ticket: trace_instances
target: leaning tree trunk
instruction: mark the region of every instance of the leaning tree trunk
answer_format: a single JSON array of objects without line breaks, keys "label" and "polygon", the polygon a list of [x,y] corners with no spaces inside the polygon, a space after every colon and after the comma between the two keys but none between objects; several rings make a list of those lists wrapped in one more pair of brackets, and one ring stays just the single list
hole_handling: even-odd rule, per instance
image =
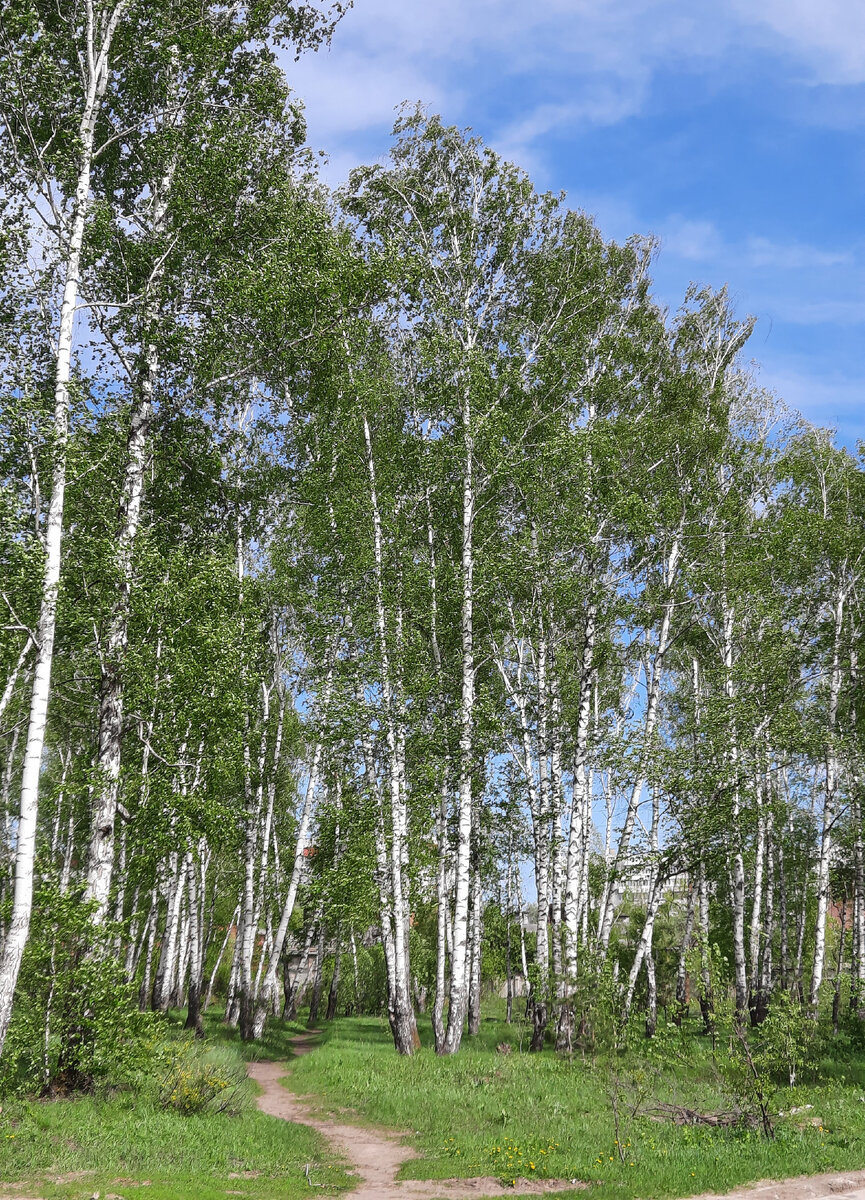
[{"label": "leaning tree trunk", "polygon": [[212,1001],[214,986],[217,975],[229,941],[232,930],[239,918],[240,908],[240,903],[238,903],[226,928],[224,937],[222,942],[212,971],[210,977],[204,1002],[204,1011],[206,1012]]}]

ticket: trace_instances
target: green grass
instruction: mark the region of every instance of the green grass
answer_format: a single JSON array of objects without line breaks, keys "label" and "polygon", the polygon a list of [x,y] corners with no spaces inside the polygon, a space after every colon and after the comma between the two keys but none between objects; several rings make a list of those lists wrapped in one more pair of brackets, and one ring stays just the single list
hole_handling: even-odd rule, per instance
[{"label": "green grass", "polygon": [[[503,1180],[543,1175],[586,1182],[597,1197],[650,1200],[730,1189],[747,1181],[865,1167],[865,1058],[850,1055],[823,1064],[818,1082],[777,1093],[776,1109],[813,1105],[797,1116],[778,1119],[776,1140],[768,1143],[758,1131],[679,1127],[643,1116],[623,1118],[621,1141],[627,1157],[619,1159],[610,1098],[612,1078],[640,1079],[650,1102],[672,1101],[710,1112],[729,1106],[706,1043],[693,1037],[672,1069],[678,1044],[669,1038],[664,1067],[642,1053],[612,1070],[609,1061],[561,1060],[549,1049],[539,1056],[521,1052],[519,1028],[487,1017],[477,1038],[466,1038],[459,1056],[439,1060],[432,1051],[428,1020],[421,1020],[424,1048],[411,1060],[395,1055],[386,1020],[367,1017],[340,1020],[325,1028],[318,1050],[295,1061],[288,1087],[312,1097],[323,1111],[353,1111],[352,1119],[404,1131],[422,1156],[404,1164],[405,1179],[493,1175]],[[296,1200],[310,1193],[304,1168],[311,1163],[311,1180],[331,1191],[348,1186],[347,1176],[315,1132],[267,1117],[249,1107],[239,1115],[182,1116],[159,1107],[152,1088],[56,1102],[11,1102],[0,1115],[0,1196],[5,1182],[30,1185],[28,1195],[80,1200],[98,1193],[155,1200],[216,1200],[233,1195],[268,1200]],[[291,1057],[290,1039],[306,1029],[302,1023],[273,1022],[263,1043],[245,1045],[211,1013],[207,1021],[208,1041],[238,1059]],[[175,1013],[166,1027],[176,1037],[180,1024]],[[496,1051],[502,1041],[513,1045],[509,1055]]]},{"label": "green grass", "polygon": [[[599,1197],[681,1197],[704,1191],[724,1191],[753,1180],[865,1167],[865,1094],[862,1062],[849,1065],[844,1078],[837,1067],[819,1082],[777,1095],[777,1106],[782,1109],[810,1104],[814,1107],[793,1118],[778,1119],[775,1142],[768,1142],[758,1131],[682,1127],[644,1117],[625,1118],[621,1136],[626,1162],[619,1160],[610,1098],[611,1072],[609,1064],[562,1060],[549,1051],[537,1056],[519,1052],[517,1030],[488,1019],[477,1038],[467,1038],[458,1057],[437,1059],[423,1030],[424,1048],[411,1060],[395,1055],[385,1020],[362,1018],[338,1021],[327,1030],[320,1050],[297,1061],[288,1087],[318,1097],[323,1110],[350,1108],[363,1120],[406,1131],[423,1157],[406,1162],[402,1177],[431,1179],[488,1174],[504,1179],[542,1175],[588,1182]],[[643,1071],[654,1100],[687,1104],[706,1112],[723,1109],[730,1102],[713,1078],[707,1048],[693,1061],[655,1074],[651,1064],[615,1068],[622,1077]],[[510,1055],[498,1054],[495,1045],[506,1040],[514,1044]]]},{"label": "green grass", "polygon": [[[0,1196],[6,1183],[29,1184],[30,1192],[46,1199],[87,1200],[93,1195],[146,1196],[148,1200],[223,1200],[228,1196],[247,1196],[262,1200],[298,1200],[311,1194],[305,1168],[310,1165],[309,1181],[331,1192],[347,1187],[347,1176],[319,1134],[305,1127],[269,1117],[253,1109],[251,1085],[248,1105],[239,1115],[211,1114],[185,1116],[159,1106],[152,1087],[56,1101],[14,1101],[5,1104],[0,1119]],[[291,1027],[277,1028],[267,1047],[257,1047],[258,1057],[287,1057]],[[233,1048],[238,1057],[245,1048],[226,1033],[217,1040]]]}]

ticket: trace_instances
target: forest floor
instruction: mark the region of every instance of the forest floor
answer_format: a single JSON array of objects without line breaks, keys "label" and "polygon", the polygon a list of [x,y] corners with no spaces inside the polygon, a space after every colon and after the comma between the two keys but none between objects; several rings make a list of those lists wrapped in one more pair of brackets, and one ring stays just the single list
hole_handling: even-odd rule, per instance
[{"label": "forest floor", "polygon": [[[404,1140],[411,1135],[316,1116],[309,1105],[281,1088],[292,1073],[282,1062],[254,1062],[249,1064],[250,1075],[262,1088],[257,1102],[262,1111],[284,1119],[309,1125],[324,1136],[349,1165],[357,1183],[349,1194],[352,1200],[432,1200],[439,1196],[446,1200],[470,1200],[474,1197],[565,1192],[587,1189],[591,1186],[584,1181],[518,1177],[507,1180],[490,1176],[423,1180],[398,1178],[401,1166],[419,1154]],[[762,1182],[723,1196],[705,1195],[692,1200],[815,1200],[820,1197],[831,1197],[835,1200],[865,1200],[865,1170],[843,1174],[824,1174],[779,1182]],[[314,1030],[290,1039],[295,1057],[303,1057],[316,1049],[321,1031]]]},{"label": "forest floor", "polygon": [[[708,1043],[685,1033],[690,1048],[685,1054],[674,1026],[627,1061],[526,1053],[528,1029],[490,1015],[475,1038],[466,1038],[458,1056],[437,1059],[424,1021],[422,1050],[410,1060],[395,1055],[386,1020],[374,1018],[339,1019],[327,1028],[315,1053],[297,1059],[283,1083],[320,1117],[409,1131],[407,1138],[415,1153],[402,1163],[399,1180],[441,1180],[487,1176],[513,1188],[513,1180],[576,1180],[606,1200],[650,1200],[726,1192],[755,1182],[845,1172],[838,1180],[815,1180],[809,1193],[796,1184],[788,1199],[865,1189],[865,1056],[839,1044],[838,1057],[822,1062],[812,1082],[777,1090],[771,1101],[775,1113],[775,1139],[767,1140],[759,1129],[679,1125],[665,1119],[664,1104],[683,1106],[708,1114],[729,1109],[734,1102]],[[727,1048],[716,1047],[719,1059]]]},{"label": "forest floor", "polygon": [[661,1059],[618,1063],[524,1053],[526,1029],[489,1017],[457,1057],[437,1059],[423,1030],[424,1048],[410,1060],[393,1052],[386,1020],[374,1018],[339,1019],[313,1039],[296,1023],[274,1022],[264,1042],[246,1047],[212,1015],[208,1020],[208,1038],[247,1060],[260,1111],[187,1117],[161,1108],[146,1094],[128,1090],[52,1102],[11,1102],[0,1115],[0,1200],[89,1200],[98,1193],[102,1200],[222,1200],[233,1195],[268,1200],[298,1200],[312,1191],[349,1194],[353,1200],[428,1200],[553,1191],[585,1199],[587,1190],[599,1200],[627,1200],[727,1194],[727,1200],[865,1199],[865,1057],[853,1054],[823,1064],[815,1081],[776,1093],[775,1140],[767,1141],[757,1129],[680,1126],[658,1118],[658,1107],[668,1102],[716,1112],[730,1105],[706,1047],[702,1061],[677,1062],[675,1045],[667,1046]]}]

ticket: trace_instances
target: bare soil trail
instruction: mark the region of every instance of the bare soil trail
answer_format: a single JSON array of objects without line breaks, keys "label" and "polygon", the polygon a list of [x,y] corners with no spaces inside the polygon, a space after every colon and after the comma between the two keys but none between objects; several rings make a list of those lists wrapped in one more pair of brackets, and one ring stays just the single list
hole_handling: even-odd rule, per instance
[{"label": "bare soil trail", "polygon": [[[349,1200],[479,1200],[483,1197],[541,1194],[575,1190],[589,1185],[563,1180],[517,1180],[515,1186],[504,1186],[494,1177],[422,1181],[396,1179],[401,1165],[419,1154],[402,1141],[406,1134],[352,1125],[316,1115],[312,1107],[282,1086],[279,1079],[290,1073],[285,1062],[263,1062],[248,1063],[248,1074],[262,1088],[256,1104],[266,1114],[313,1128],[323,1135],[357,1178],[357,1186],[344,1195]],[[705,1193],[689,1200],[865,1200],[865,1170],[800,1177],[782,1181],[761,1181],[720,1195]],[[312,1052],[320,1031],[311,1031],[292,1040],[295,1056]],[[40,1200],[7,1183],[0,1185],[0,1200]]]},{"label": "bare soil trail", "polygon": [[[574,1189],[585,1185],[562,1180],[517,1180],[515,1186],[503,1186],[497,1178],[488,1176],[460,1179],[421,1181],[413,1180],[397,1181],[397,1175],[403,1163],[418,1156],[417,1151],[402,1142],[404,1134],[352,1125],[317,1116],[305,1102],[282,1086],[278,1080],[290,1072],[284,1062],[259,1062],[247,1064],[249,1075],[263,1090],[257,1101],[259,1108],[269,1115],[305,1125],[321,1133],[348,1165],[348,1169],[357,1179],[357,1186],[345,1195],[352,1200],[433,1200],[438,1197],[448,1200],[474,1200],[481,1197],[513,1195],[536,1195]],[[313,1051],[318,1030],[291,1040],[295,1055],[302,1055]]]},{"label": "bare soil trail", "polygon": [[721,1196],[705,1193],[690,1200],[827,1200],[865,1200],[865,1170],[850,1172],[797,1177],[780,1181],[762,1181],[736,1189]]},{"label": "bare soil trail", "polygon": [[[345,1124],[335,1120],[316,1116],[309,1105],[281,1085],[279,1080],[291,1071],[284,1062],[261,1062],[248,1064],[249,1074],[263,1088],[257,1104],[265,1113],[314,1128],[326,1138],[358,1178],[358,1184],[347,1196],[347,1200],[433,1200],[438,1197],[448,1200],[477,1200],[481,1197],[521,1194],[532,1195],[585,1188],[586,1184],[560,1180],[517,1180],[515,1186],[504,1186],[495,1177],[423,1181],[396,1179],[402,1163],[418,1156],[416,1151],[401,1141],[405,1134]],[[783,1181],[761,1181],[721,1195],[705,1194],[690,1200],[856,1200],[865,1200],[865,1170],[854,1172],[801,1177]],[[295,1055],[304,1055],[314,1050],[319,1031],[311,1031],[292,1040]]]}]

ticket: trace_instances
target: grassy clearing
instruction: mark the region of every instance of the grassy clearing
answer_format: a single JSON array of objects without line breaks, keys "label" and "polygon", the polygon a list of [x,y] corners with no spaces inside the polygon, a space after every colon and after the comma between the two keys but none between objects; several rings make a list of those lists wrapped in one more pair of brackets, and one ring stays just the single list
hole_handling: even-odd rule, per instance
[{"label": "grassy clearing", "polygon": [[[612,1111],[613,1077],[630,1076],[621,1093],[623,1110],[634,1087],[651,1089],[651,1103],[668,1101],[714,1112],[730,1104],[713,1075],[708,1049],[700,1061],[653,1074],[651,1066],[611,1070],[608,1063],[560,1060],[551,1052],[531,1056],[519,1050],[517,1030],[487,1019],[478,1038],[466,1040],[458,1057],[437,1060],[424,1033],[424,1048],[413,1060],[395,1056],[385,1020],[362,1018],[338,1021],[327,1030],[321,1049],[297,1061],[288,1087],[319,1097],[323,1110],[351,1108],[367,1121],[412,1132],[412,1142],[424,1157],[406,1163],[402,1176],[427,1179],[492,1174],[504,1180],[542,1175],[588,1182],[601,1197],[681,1197],[704,1191],[722,1191],[756,1180],[865,1166],[865,1078],[862,1061],[828,1068],[820,1082],[778,1094],[778,1108],[814,1106],[792,1117],[778,1119],[775,1142],[767,1142],[758,1131],[683,1127],[623,1113],[620,1136],[625,1162],[620,1159]],[[496,1045],[507,1040],[514,1044],[511,1054],[498,1054]]]},{"label": "grassy clearing", "polygon": [[[155,1085],[54,1102],[16,1101],[6,1104],[0,1117],[0,1196],[6,1183],[29,1184],[30,1192],[46,1199],[87,1200],[96,1192],[126,1197],[144,1195],[150,1200],[222,1200],[229,1196],[247,1196],[262,1200],[297,1200],[310,1195],[310,1181],[331,1192],[347,1186],[346,1175],[320,1136],[305,1127],[267,1117],[254,1109],[252,1084],[238,1114],[208,1113],[187,1116],[160,1106]],[[268,1046],[257,1047],[258,1057],[286,1057],[287,1040],[298,1027],[278,1027]],[[241,1061],[240,1048],[229,1035],[218,1038]]]},{"label": "grassy clearing", "polygon": [[[641,1056],[612,1068],[608,1059],[563,1061],[550,1051],[535,1057],[520,1050],[519,1028],[490,1017],[455,1059],[436,1059],[425,1022],[423,1051],[408,1061],[395,1055],[385,1019],[340,1019],[327,1027],[316,1052],[295,1060],[289,1086],[316,1099],[323,1111],[352,1110],[352,1119],[407,1131],[423,1157],[405,1164],[403,1177],[431,1179],[491,1174],[503,1180],[542,1176],[586,1181],[598,1197],[648,1200],[725,1190],[756,1180],[865,1166],[865,1056],[823,1063],[819,1081],[777,1093],[775,1107],[802,1112],[778,1119],[776,1141],[768,1143],[758,1131],[682,1127],[629,1115],[626,1104],[639,1092],[649,1105],[669,1101],[708,1111],[730,1106],[706,1043],[690,1039],[691,1055],[663,1066]],[[247,1103],[239,1115],[214,1114],[187,1116],[161,1108],[152,1087],[51,1103],[14,1101],[0,1116],[0,1181],[29,1184],[30,1194],[76,1200],[99,1194],[165,1200],[220,1200],[231,1195],[268,1200],[296,1200],[310,1192],[304,1169],[311,1163],[311,1181],[335,1192],[349,1181],[320,1138],[308,1129],[267,1118]],[[248,1058],[281,1059],[291,1056],[290,1040],[306,1028],[302,1023],[273,1022],[263,1043],[246,1045],[212,1013],[207,1022],[209,1042],[238,1063]],[[619,1096],[621,1160],[610,1100]],[[171,1018],[168,1031],[179,1033],[179,1019]],[[512,1043],[510,1054],[496,1050],[504,1042]]]}]

